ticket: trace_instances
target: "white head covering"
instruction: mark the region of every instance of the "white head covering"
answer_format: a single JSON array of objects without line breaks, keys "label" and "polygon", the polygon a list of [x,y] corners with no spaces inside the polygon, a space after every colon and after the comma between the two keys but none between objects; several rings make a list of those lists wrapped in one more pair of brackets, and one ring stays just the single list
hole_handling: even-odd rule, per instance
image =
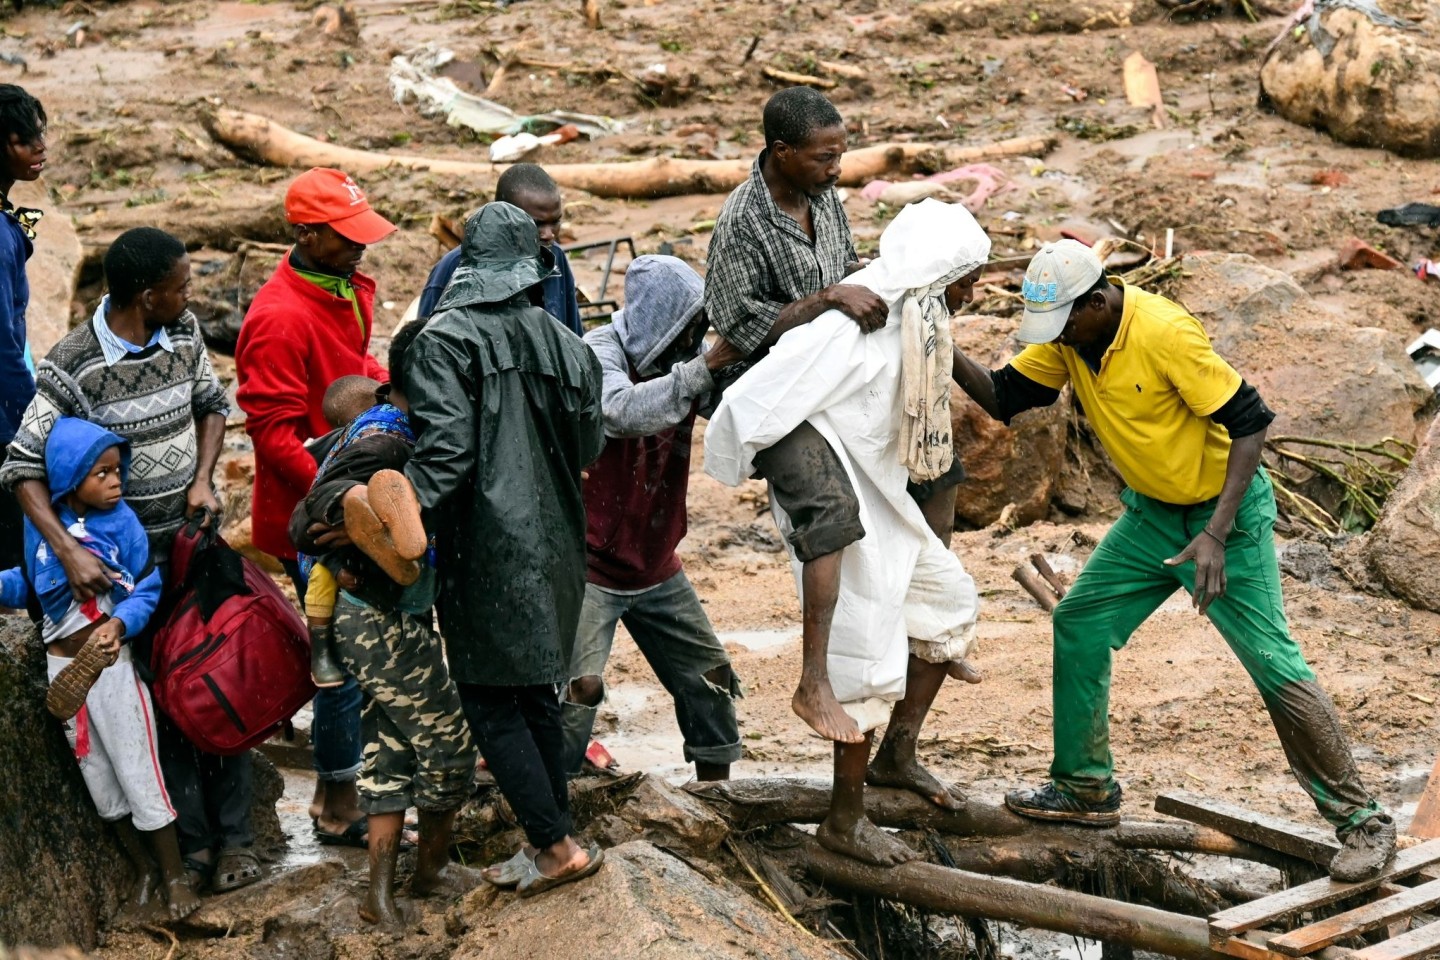
[{"label": "white head covering", "polygon": [[951,466],[953,458],[950,411],[952,340],[944,292],[947,286],[977,269],[988,260],[991,242],[983,230],[965,207],[930,198],[903,208],[881,237],[878,261],[870,265],[868,283],[887,303],[902,299],[901,328],[903,356],[904,414],[901,429],[901,458],[914,481],[922,482],[942,476]]}]

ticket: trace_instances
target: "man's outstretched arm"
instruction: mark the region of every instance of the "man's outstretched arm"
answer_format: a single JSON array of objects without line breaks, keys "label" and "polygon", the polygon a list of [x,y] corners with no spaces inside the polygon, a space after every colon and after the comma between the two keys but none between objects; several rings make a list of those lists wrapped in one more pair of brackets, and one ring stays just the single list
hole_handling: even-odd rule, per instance
[{"label": "man's outstretched arm", "polygon": [[991,370],[965,355],[958,347],[953,347],[952,378],[988,415],[1007,424],[1015,415],[1026,410],[1052,404],[1059,398],[1059,390],[1025,376],[1009,364],[997,370]]}]

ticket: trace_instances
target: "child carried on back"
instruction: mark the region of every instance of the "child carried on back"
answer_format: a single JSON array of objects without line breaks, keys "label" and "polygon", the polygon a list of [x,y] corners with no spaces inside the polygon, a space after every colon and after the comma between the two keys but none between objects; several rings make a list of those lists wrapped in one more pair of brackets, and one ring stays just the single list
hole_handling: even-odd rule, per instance
[{"label": "child carried on back", "polygon": [[[130,647],[123,642],[144,631],[161,597],[161,575],[150,561],[147,535],[133,509],[121,499],[129,468],[129,443],[101,427],[77,418],[62,418],[50,431],[45,451],[48,486],[60,520],[79,543],[105,565],[114,584],[110,591],[83,601],[75,598],[60,558],[27,517],[24,532],[25,567],[0,572],[0,606],[24,607],[32,584],[43,611],[42,638],[46,645],[49,686],[46,708],[62,721],[100,818],[114,824],[122,846],[134,866],[137,880],[132,902],[138,908],[149,909],[162,889],[170,918],[179,919],[200,905],[186,878],[173,825],[176,816],[160,772],[152,702],[134,667]],[[141,834],[148,839],[154,858],[143,848]]]},{"label": "child carried on back", "polygon": [[[400,472],[413,452],[415,437],[406,415],[406,353],[422,325],[414,322],[394,335],[389,354],[391,383],[376,390],[376,402],[349,422],[328,444],[311,491],[293,513],[289,530],[309,579],[304,604],[312,640],[312,672],[317,685],[339,684],[348,671],[367,695],[362,715],[364,765],[357,784],[369,828],[370,885],[358,912],[364,920],[394,928],[400,922],[393,889],[404,812],[412,805],[418,809],[420,842],[410,891],[418,896],[478,883],[478,875],[448,861],[454,817],[470,793],[477,755],[431,621],[437,580],[414,492]],[[327,549],[310,537],[314,525],[343,530],[351,544]],[[354,384],[335,384],[337,394]]]}]

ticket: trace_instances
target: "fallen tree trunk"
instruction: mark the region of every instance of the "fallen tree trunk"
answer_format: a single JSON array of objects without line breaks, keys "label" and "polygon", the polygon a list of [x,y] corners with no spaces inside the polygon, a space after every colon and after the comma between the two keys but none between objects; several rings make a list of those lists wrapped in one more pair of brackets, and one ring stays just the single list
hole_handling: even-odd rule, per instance
[{"label": "fallen tree trunk", "polygon": [[[359,176],[397,168],[485,180],[500,176],[506,165],[385,154],[323,143],[255,114],[221,109],[205,117],[205,125],[211,136],[239,155],[277,167],[331,166]],[[637,161],[546,165],[547,172],[562,186],[609,198],[647,198],[689,194],[728,193],[748,177],[753,163],[750,159],[709,161],[659,157]],[[974,162],[1008,157],[1045,155],[1054,143],[1051,138],[1018,138],[975,147],[953,147],[926,143],[884,144],[847,151],[842,162],[841,185],[856,186],[883,176],[937,171]]]},{"label": "fallen tree trunk", "polygon": [[1220,960],[1224,955],[1210,949],[1206,920],[1053,887],[1036,885],[913,861],[889,869],[866,864],[829,852],[812,840],[800,847],[796,857],[809,873],[827,884],[944,913],[982,917],[1036,927],[1191,960]]},{"label": "fallen tree trunk", "polygon": [[[1301,861],[1211,829],[1187,823],[1126,821],[1110,830],[1033,821],[1013,814],[1001,805],[970,798],[959,811],[947,811],[906,790],[870,787],[865,792],[867,814],[875,823],[886,827],[935,830],[952,836],[986,838],[984,843],[950,846],[957,865],[1023,877],[1038,877],[1074,851],[1154,850],[1233,857],[1284,869],[1298,866]],[[755,778],[743,780],[688,784],[687,791],[717,806],[728,821],[741,830],[783,823],[820,823],[829,809],[831,785],[824,781],[790,778]]]}]

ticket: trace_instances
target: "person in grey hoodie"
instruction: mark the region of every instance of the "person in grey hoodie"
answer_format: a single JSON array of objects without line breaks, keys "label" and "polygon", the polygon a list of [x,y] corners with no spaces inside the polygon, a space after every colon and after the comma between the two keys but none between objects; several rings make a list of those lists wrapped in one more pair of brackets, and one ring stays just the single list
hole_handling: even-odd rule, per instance
[{"label": "person in grey hoodie", "polygon": [[607,442],[601,456],[588,469],[584,495],[587,517],[587,582],[572,662],[570,690],[561,712],[570,771],[580,771],[598,707],[604,697],[603,670],[611,650],[617,622],[622,621],[674,702],[687,762],[694,763],[699,780],[725,779],[742,752],[733,701],[741,687],[675,551],[687,525],[686,502],[694,421],[715,389],[714,373],[743,356],[724,339],[704,351],[703,281],[691,267],[673,256],[641,256],[630,265],[625,282],[625,306],[610,323],[584,336],[602,367],[602,419]]}]

